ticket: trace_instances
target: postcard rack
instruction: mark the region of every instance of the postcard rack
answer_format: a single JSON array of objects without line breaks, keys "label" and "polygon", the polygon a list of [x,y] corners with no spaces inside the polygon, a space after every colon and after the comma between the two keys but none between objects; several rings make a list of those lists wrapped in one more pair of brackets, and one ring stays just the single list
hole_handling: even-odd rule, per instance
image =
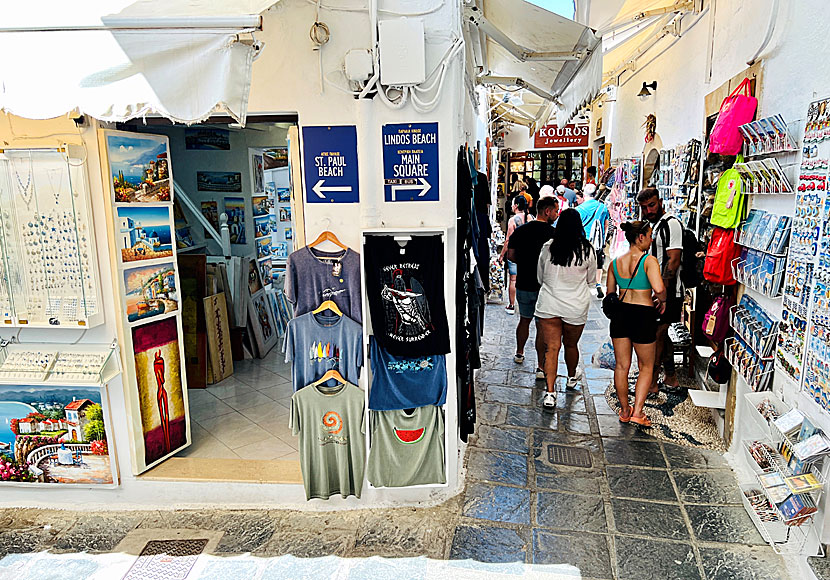
[{"label": "postcard rack", "polygon": [[[818,511],[799,515],[793,515],[782,508],[783,502],[774,494],[774,487],[770,487],[769,481],[783,481],[796,475],[787,465],[786,461],[777,450],[773,439],[763,440],[743,440],[743,446],[747,461],[756,480],[750,485],[741,486],[745,508],[762,536],[778,554],[803,554],[807,546],[807,542],[811,535],[818,539],[815,517]],[[819,459],[800,475],[811,474],[815,479],[819,487],[798,493],[792,493],[791,497],[797,497],[802,501],[817,506],[826,485],[826,481],[823,475],[823,460]],[[773,438],[781,433],[773,428]]]},{"label": "postcard rack", "polygon": [[781,114],[761,119],[739,126],[739,130],[744,137],[743,155],[749,157],[783,153],[792,153],[798,151],[794,141]]},{"label": "postcard rack", "polygon": [[746,307],[740,304],[731,307],[730,312],[731,316],[730,321],[730,325],[736,336],[743,340],[759,358],[771,358],[776,344],[778,325],[776,321],[771,328],[765,328],[754,318]]},{"label": "postcard rack", "polygon": [[773,356],[759,357],[748,345],[744,340],[738,337],[730,337],[724,340],[724,351],[727,359],[734,369],[754,391],[762,391],[769,390],[771,386],[772,373],[774,368]]},{"label": "postcard rack", "polygon": [[782,296],[781,282],[785,269],[785,265],[772,272],[764,272],[761,265],[752,266],[747,259],[735,258],[732,262],[732,269],[734,278],[740,283],[769,298],[778,298]]},{"label": "postcard rack", "polygon": [[0,149],[0,205],[3,209],[0,224],[0,324],[14,327],[71,328],[90,328],[103,322],[97,255],[84,151],[80,147],[68,145],[57,149]]},{"label": "postcard rack", "polygon": [[31,344],[13,343],[4,340],[0,345],[0,384],[30,384],[91,385],[106,384],[120,373],[119,357],[114,355],[117,350],[117,343],[106,345],[78,345],[46,343]]}]

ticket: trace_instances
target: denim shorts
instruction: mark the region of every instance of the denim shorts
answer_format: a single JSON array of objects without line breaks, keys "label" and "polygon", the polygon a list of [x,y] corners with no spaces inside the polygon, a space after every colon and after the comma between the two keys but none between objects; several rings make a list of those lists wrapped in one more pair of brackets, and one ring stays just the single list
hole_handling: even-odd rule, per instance
[{"label": "denim shorts", "polygon": [[519,315],[523,318],[533,318],[535,313],[535,307],[539,292],[524,291],[517,289],[516,294],[516,299]]},{"label": "denim shorts", "polygon": [[509,275],[513,276],[517,275],[517,265],[516,263],[509,260],[506,260],[508,268],[508,271]]}]

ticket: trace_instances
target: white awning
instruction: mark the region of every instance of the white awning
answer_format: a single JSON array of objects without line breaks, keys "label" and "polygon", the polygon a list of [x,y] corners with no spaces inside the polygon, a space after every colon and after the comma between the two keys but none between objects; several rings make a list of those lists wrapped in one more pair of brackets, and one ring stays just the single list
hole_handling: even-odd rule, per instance
[{"label": "white awning", "polygon": [[[601,58],[600,41],[590,28],[521,0],[484,0],[483,12],[468,8],[467,16],[486,36],[484,65],[488,73],[479,78],[483,83],[520,86],[560,105],[556,115],[557,124],[565,124],[575,116],[580,108],[595,97],[601,86]],[[549,120],[539,118],[541,126]]]},{"label": "white awning", "polygon": [[48,0],[3,7],[0,32],[0,109],[22,117],[38,119],[53,118],[74,110],[105,121],[119,121],[150,114],[157,114],[182,123],[198,122],[217,112],[224,112],[241,122],[246,116],[252,64],[258,48],[238,35],[259,28],[259,14],[278,0],[86,0],[79,2]]}]

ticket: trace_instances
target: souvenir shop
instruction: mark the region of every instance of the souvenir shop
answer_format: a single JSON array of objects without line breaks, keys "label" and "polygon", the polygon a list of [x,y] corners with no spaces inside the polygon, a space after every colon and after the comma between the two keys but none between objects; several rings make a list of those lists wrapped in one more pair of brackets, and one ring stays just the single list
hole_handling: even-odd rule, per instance
[{"label": "souvenir shop", "polygon": [[[286,505],[316,509],[438,503],[458,493],[463,444],[476,427],[473,372],[477,368],[485,271],[477,273],[474,255],[487,249],[488,200],[472,200],[476,184],[486,192],[484,124],[469,103],[433,96],[416,110],[389,107],[378,99],[355,99],[336,55],[290,48],[308,45],[308,23],[315,23],[314,5],[287,1],[257,17],[254,42],[240,43],[250,28],[221,32],[211,41],[233,71],[257,58],[249,95],[227,94],[198,110],[191,101],[147,100],[172,123],[147,110],[136,121],[130,95],[112,94],[118,112],[93,110],[42,120],[24,106],[0,116],[3,274],[0,302],[5,330],[0,357],[0,411],[13,428],[0,439],[0,453],[12,466],[0,483],[18,486],[7,500],[15,505],[57,505],[72,500],[109,506]],[[449,44],[443,60],[430,55],[427,81],[449,93],[463,94],[459,43]],[[425,19],[428,31],[442,30],[451,19],[448,6]],[[338,13],[340,35],[367,16]],[[219,89],[194,73],[180,82]],[[231,37],[234,51],[219,50]]]},{"label": "souvenir shop", "polygon": [[[681,73],[674,64],[707,42],[705,26],[689,28],[684,19],[683,34],[655,57],[648,67],[627,67],[606,57],[605,67],[619,75],[613,101],[605,100],[603,114],[613,111],[613,125],[605,135],[615,151],[613,184],[608,200],[615,225],[639,217],[635,194],[648,185],[659,189],[666,211],[678,217],[703,258],[696,261],[698,282],[687,286],[682,320],[690,345],[675,344],[675,353],[686,349],[691,356],[689,397],[699,407],[710,409],[731,466],[737,473],[744,508],[765,542],[803,568],[797,577],[811,577],[804,556],[822,553],[828,534],[825,493],[830,450],[827,290],[830,205],[827,199],[828,137],[826,129],[830,105],[830,87],[814,87],[810,68],[791,65],[805,47],[800,41],[779,43],[773,54],[768,46],[733,46],[734,52],[765,55],[749,66],[733,55],[720,55],[708,69],[704,56],[694,58]],[[818,4],[807,3],[787,15],[787,27],[808,27]],[[721,47],[728,27],[720,20],[710,24],[709,42]],[[609,249],[613,256],[625,252],[625,241],[613,237]],[[689,89],[689,75],[710,80]],[[785,25],[774,17],[769,23],[757,21],[758,27]],[[688,22],[707,22],[711,14]]]}]

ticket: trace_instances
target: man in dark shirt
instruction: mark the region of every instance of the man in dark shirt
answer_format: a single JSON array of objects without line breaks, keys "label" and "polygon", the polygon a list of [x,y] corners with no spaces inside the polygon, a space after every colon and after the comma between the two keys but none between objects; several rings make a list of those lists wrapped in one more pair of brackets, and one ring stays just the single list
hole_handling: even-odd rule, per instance
[{"label": "man in dark shirt", "polygon": [[[517,347],[514,362],[521,365],[524,361],[524,348],[529,336],[529,325],[534,316],[536,300],[541,286],[537,279],[537,264],[542,246],[553,237],[554,230],[552,224],[557,220],[559,211],[559,202],[557,197],[546,197],[539,200],[537,210],[537,219],[520,226],[512,234],[509,241],[507,255],[508,259],[517,264],[516,293],[516,300],[520,318],[516,332]],[[537,333],[536,345],[537,357],[536,378],[544,378],[543,367],[543,358],[544,348]]]}]

